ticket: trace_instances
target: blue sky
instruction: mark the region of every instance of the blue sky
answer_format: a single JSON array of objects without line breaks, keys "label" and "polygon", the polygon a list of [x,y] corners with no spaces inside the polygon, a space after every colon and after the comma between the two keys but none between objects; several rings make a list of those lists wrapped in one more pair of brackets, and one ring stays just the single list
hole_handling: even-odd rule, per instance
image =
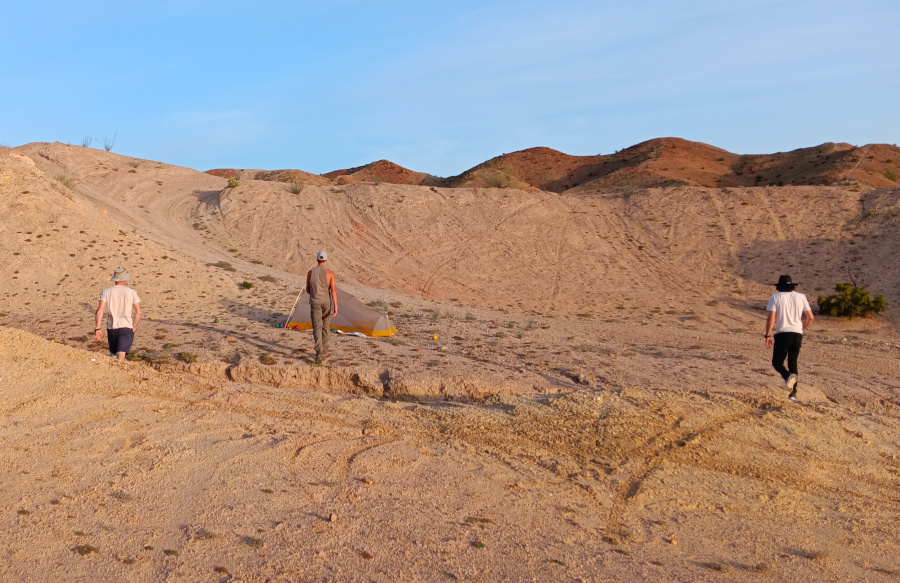
[{"label": "blue sky", "polygon": [[452,2],[347,0],[271,2],[161,0],[153,3],[52,1],[7,3],[0,15],[2,90],[0,94],[0,144],[13,146],[38,140],[79,144],[90,135],[96,147],[116,135],[113,152],[196,168],[295,168],[321,173],[386,158],[415,170],[449,177],[498,154],[544,145],[576,155],[608,153],[654,137],[676,136],[708,143],[739,153],[770,153],[832,141],[900,143],[900,4],[894,0],[715,0],[550,1],[456,0]]}]

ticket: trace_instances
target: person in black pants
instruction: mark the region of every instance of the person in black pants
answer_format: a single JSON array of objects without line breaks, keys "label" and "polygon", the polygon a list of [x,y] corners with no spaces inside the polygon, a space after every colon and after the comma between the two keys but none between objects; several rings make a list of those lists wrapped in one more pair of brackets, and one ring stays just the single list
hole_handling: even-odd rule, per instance
[{"label": "person in black pants", "polygon": [[[788,398],[792,401],[796,400],[798,380],[798,359],[803,337],[803,332],[813,321],[814,317],[806,296],[794,291],[798,284],[794,283],[790,275],[781,275],[776,286],[777,293],[773,294],[769,299],[767,307],[768,314],[765,331],[766,346],[773,348],[772,365],[785,381],[785,386],[791,391]],[[787,358],[787,369],[783,364]]]}]

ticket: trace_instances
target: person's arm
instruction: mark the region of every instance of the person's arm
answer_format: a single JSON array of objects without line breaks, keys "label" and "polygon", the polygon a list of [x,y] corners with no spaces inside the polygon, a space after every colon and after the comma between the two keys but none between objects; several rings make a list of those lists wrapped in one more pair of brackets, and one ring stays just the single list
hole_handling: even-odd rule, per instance
[{"label": "person's arm", "polygon": [[332,317],[336,316],[338,312],[338,302],[336,290],[336,282],[334,274],[330,269],[327,273],[327,278],[331,294],[333,310],[332,311]]},{"label": "person's arm", "polygon": [[307,274],[305,291],[309,294],[311,294],[310,284],[311,274],[311,269]]},{"label": "person's arm", "polygon": [[95,314],[95,335],[98,341],[101,341],[103,337],[102,334],[101,323],[106,303],[104,300],[100,300],[97,310]]},{"label": "person's arm", "polygon": [[776,315],[776,311],[768,311],[768,315],[766,323],[765,332],[765,342],[767,347],[772,347],[774,342],[771,333],[773,329],[775,321]]},{"label": "person's arm", "polygon": [[811,310],[805,310],[802,317],[803,323],[803,330],[806,330],[813,321],[815,316]]},{"label": "person's arm", "polygon": [[135,312],[135,315],[133,321],[133,331],[135,332],[141,319],[141,315],[142,315],[141,311],[140,302],[133,304]]}]

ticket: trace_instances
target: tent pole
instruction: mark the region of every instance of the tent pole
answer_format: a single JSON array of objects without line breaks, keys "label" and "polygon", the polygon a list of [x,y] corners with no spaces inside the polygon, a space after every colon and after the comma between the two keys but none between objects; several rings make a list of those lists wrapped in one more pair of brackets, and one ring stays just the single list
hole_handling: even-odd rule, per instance
[{"label": "tent pole", "polygon": [[305,290],[301,289],[300,293],[298,295],[295,300],[283,326],[286,329],[296,308],[296,305]]}]

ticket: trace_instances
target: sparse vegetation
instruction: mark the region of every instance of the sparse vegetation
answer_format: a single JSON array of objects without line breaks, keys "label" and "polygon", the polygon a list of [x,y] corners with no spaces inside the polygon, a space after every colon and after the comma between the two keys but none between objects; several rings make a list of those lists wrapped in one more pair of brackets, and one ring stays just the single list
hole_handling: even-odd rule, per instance
[{"label": "sparse vegetation", "polygon": [[114,145],[116,140],[117,134],[113,134],[115,135],[111,138],[103,137],[104,151],[110,152]]},{"label": "sparse vegetation", "polygon": [[278,280],[274,277],[270,275],[266,275],[259,277],[260,282],[261,281],[272,283],[277,283]]},{"label": "sparse vegetation", "polygon": [[802,556],[807,559],[814,561],[820,562],[825,561],[829,555],[828,551],[820,550],[805,552]]},{"label": "sparse vegetation", "polygon": [[82,141],[82,146],[85,147],[90,147],[93,142],[94,138],[90,136],[85,136]]},{"label": "sparse vegetation", "polygon": [[92,553],[99,553],[99,548],[90,545],[84,544],[86,545],[77,545],[70,550],[82,556],[85,556]]},{"label": "sparse vegetation", "polygon": [[291,181],[288,186],[290,192],[296,195],[301,194],[304,188],[304,184],[296,181]]},{"label": "sparse vegetation", "polygon": [[65,173],[61,173],[54,176],[54,178],[66,187],[72,190],[74,190],[77,184],[77,180],[72,176]]},{"label": "sparse vegetation", "polygon": [[819,309],[819,313],[832,316],[853,318],[854,317],[867,317],[875,313],[885,312],[886,308],[886,303],[883,296],[879,295],[872,299],[868,290],[862,286],[858,286],[853,283],[836,283],[835,288],[836,294],[828,296],[818,296],[817,301]]},{"label": "sparse vegetation", "polygon": [[196,362],[197,356],[187,352],[180,352],[175,355],[176,359],[180,361],[188,364]]},{"label": "sparse vegetation", "polygon": [[482,177],[482,182],[486,188],[507,188],[510,184],[510,179],[506,174],[498,170],[492,170],[484,174]]},{"label": "sparse vegetation", "polygon": [[885,170],[884,172],[884,176],[889,180],[896,182],[898,182],[898,175],[893,172],[889,170]]},{"label": "sparse vegetation", "polygon": [[235,188],[240,185],[240,181],[238,177],[233,176],[228,179],[228,187],[231,188]]},{"label": "sparse vegetation", "polygon": [[226,271],[233,272],[237,270],[229,263],[224,261],[220,261],[215,263],[209,264],[210,266],[217,267]]},{"label": "sparse vegetation", "polygon": [[271,355],[267,354],[262,354],[259,358],[260,362],[265,365],[274,365],[278,363]]},{"label": "sparse vegetation", "polygon": [[241,289],[252,289],[255,285],[251,282],[247,281],[243,281],[239,286]]}]

